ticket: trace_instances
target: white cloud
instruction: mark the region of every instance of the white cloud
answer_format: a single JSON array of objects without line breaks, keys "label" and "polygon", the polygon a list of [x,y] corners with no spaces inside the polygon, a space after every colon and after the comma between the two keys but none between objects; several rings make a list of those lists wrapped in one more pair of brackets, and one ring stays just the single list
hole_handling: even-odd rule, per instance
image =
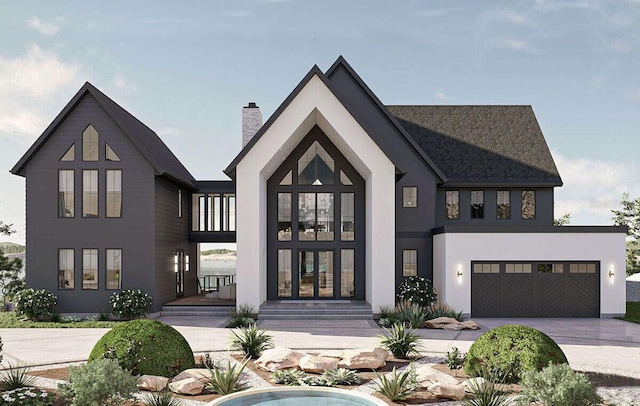
[{"label": "white cloud", "polygon": [[121,75],[116,75],[113,79],[112,86],[114,89],[114,93],[121,95],[125,97],[129,97],[137,92],[137,86],[132,82]]},{"label": "white cloud", "polygon": [[633,44],[630,42],[626,40],[622,39],[617,39],[610,44],[610,48],[611,50],[616,52],[625,54],[630,52],[633,48]]},{"label": "white cloud", "polygon": [[48,36],[57,34],[59,30],[58,26],[52,23],[43,23],[40,19],[36,17],[32,17],[31,19],[27,20],[27,25],[32,28],[36,30],[42,34]]},{"label": "white cloud", "polygon": [[14,136],[18,135],[30,137],[37,136],[44,128],[49,121],[51,112],[47,110],[48,104],[54,96],[64,92],[66,97],[76,87],[83,83],[80,78],[81,70],[77,65],[63,61],[57,54],[45,51],[36,45],[32,45],[24,55],[13,58],[0,57],[0,136]]},{"label": "white cloud", "polygon": [[434,95],[437,100],[443,101],[448,100],[448,99],[447,95],[443,92],[438,92],[434,94]]},{"label": "white cloud", "polygon": [[640,185],[637,181],[640,177],[640,165],[633,161],[626,162],[567,157],[554,151],[553,156],[564,183],[564,187],[556,188],[555,197],[555,216],[558,217],[565,213],[572,213],[572,224],[580,224],[584,225],[593,224],[611,224],[611,210],[619,208],[620,199],[623,193],[627,192],[634,198],[640,196]]}]

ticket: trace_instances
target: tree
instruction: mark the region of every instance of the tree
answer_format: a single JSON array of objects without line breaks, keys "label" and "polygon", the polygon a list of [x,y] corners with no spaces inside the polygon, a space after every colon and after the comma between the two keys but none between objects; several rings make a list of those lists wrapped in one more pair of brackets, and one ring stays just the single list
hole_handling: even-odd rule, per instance
[{"label": "tree", "polygon": [[6,224],[2,221],[0,221],[0,235],[7,235],[7,236],[15,232],[11,227],[12,227],[12,224]]},{"label": "tree", "polygon": [[569,213],[565,213],[564,215],[557,219],[554,219],[553,221],[553,225],[556,226],[564,226],[570,224],[571,220],[571,214]]},{"label": "tree", "polygon": [[15,295],[21,290],[25,288],[25,280],[19,276],[22,270],[22,261],[18,258],[10,259],[3,254],[0,253],[0,291],[2,298],[3,307],[6,307],[8,301],[12,300]]},{"label": "tree", "polygon": [[626,271],[628,275],[639,272],[640,270],[636,264],[636,258],[640,253],[640,197],[631,200],[628,193],[623,193],[620,204],[623,207],[619,210],[612,210],[613,215],[612,219],[615,226],[628,226],[627,235],[631,238],[627,241],[626,248]]}]

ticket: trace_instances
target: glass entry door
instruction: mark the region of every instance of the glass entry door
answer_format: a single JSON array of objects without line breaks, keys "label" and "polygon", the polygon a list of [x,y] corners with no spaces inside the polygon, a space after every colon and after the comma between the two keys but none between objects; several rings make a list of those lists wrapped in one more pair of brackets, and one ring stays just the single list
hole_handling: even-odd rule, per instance
[{"label": "glass entry door", "polygon": [[333,298],[334,294],[334,252],[331,250],[301,250],[298,254],[298,298]]}]

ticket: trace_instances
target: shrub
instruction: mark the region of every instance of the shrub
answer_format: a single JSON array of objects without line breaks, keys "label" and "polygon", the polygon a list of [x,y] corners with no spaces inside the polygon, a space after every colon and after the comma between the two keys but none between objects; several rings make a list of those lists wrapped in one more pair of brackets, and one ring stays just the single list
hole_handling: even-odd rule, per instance
[{"label": "shrub", "polygon": [[143,374],[165,376],[173,376],[184,369],[193,368],[195,364],[191,347],[181,334],[169,325],[157,321],[144,319],[138,319],[119,324],[104,335],[95,345],[89,357],[90,363],[104,357],[117,359],[122,367],[130,370],[137,375]]},{"label": "shrub", "polygon": [[525,400],[533,402],[541,402],[548,405],[559,406],[584,406],[597,405],[601,404],[602,400],[585,374],[574,372],[569,365],[565,364],[557,365],[551,363],[540,371],[529,371],[525,373],[522,382],[523,391],[522,394]]},{"label": "shrub", "polygon": [[437,302],[429,306],[426,311],[427,315],[426,319],[429,320],[434,319],[440,317],[447,317],[455,319],[461,322],[465,319],[462,316],[462,311],[457,312],[450,306],[445,303]]},{"label": "shrub", "polygon": [[446,364],[450,370],[457,370],[461,368],[464,362],[465,358],[465,354],[459,352],[458,348],[454,346],[451,349],[451,351],[446,353]]},{"label": "shrub", "polygon": [[472,379],[469,383],[470,398],[462,400],[465,406],[508,406],[514,404],[508,393],[501,390],[499,388],[492,380],[484,380],[480,382]]},{"label": "shrub", "polygon": [[419,385],[413,364],[410,364],[406,370],[402,372],[398,372],[394,366],[392,372],[387,375],[378,375],[378,379],[374,383],[377,387],[376,392],[381,393],[393,402],[399,401],[408,397],[415,393]]},{"label": "shrub", "polygon": [[252,324],[256,324],[257,314],[254,306],[246,303],[242,303],[237,306],[236,310],[232,311],[230,315],[230,321],[227,327],[231,328],[235,328],[248,327]]},{"label": "shrub", "polygon": [[168,391],[162,391],[160,392],[153,392],[143,397],[142,401],[144,405],[151,406],[179,406],[183,405],[182,400],[178,398],[173,396],[172,392]]},{"label": "shrub", "polygon": [[249,360],[250,359],[245,359],[242,363],[238,364],[237,363],[232,365],[231,361],[227,361],[225,369],[209,369],[211,375],[205,387],[205,388],[221,395],[224,395],[244,390],[248,388],[248,386],[240,383],[241,378],[245,367]]},{"label": "shrub", "polygon": [[78,367],[70,367],[68,383],[60,384],[59,388],[61,396],[71,401],[71,405],[75,406],[98,405],[123,405],[133,398],[133,393],[137,392],[137,378],[131,375],[129,371],[123,370],[115,360],[101,359]]},{"label": "shrub", "polygon": [[20,365],[15,366],[9,365],[8,368],[0,373],[0,387],[2,391],[13,390],[21,388],[33,386],[36,380],[34,376],[29,375],[30,368],[26,366]]},{"label": "shrub", "polygon": [[432,282],[428,279],[418,276],[411,276],[406,278],[401,282],[397,296],[397,298],[400,302],[405,301],[411,302],[419,305],[424,308],[426,308],[437,300],[437,295],[433,286]]},{"label": "shrub", "polygon": [[21,388],[3,392],[0,396],[0,406],[52,406],[57,404],[54,395],[44,390],[31,387],[24,387]]},{"label": "shrub", "polygon": [[386,335],[380,336],[382,346],[390,351],[395,358],[405,359],[412,355],[419,355],[419,347],[418,340],[421,338],[412,329],[401,323],[395,323],[390,329],[384,328],[385,334]]},{"label": "shrub", "polygon": [[246,356],[250,358],[258,358],[264,350],[272,347],[272,336],[266,334],[266,330],[258,330],[256,324],[252,324],[248,327],[240,328],[240,335],[232,330],[233,337],[231,343],[231,351],[241,351]]},{"label": "shrub", "polygon": [[308,378],[308,374],[303,371],[295,369],[285,369],[283,370],[277,370],[270,374],[270,379],[275,383],[279,384],[283,384],[292,386],[296,386],[301,384],[300,382]]},{"label": "shrub", "polygon": [[407,301],[399,302],[396,308],[396,315],[397,321],[406,324],[410,327],[414,329],[423,328],[427,315],[426,311],[419,304]]},{"label": "shrub", "polygon": [[555,364],[567,363],[565,355],[556,343],[549,337],[540,331],[530,327],[519,325],[504,325],[487,331],[473,343],[466,356],[464,370],[468,375],[477,376],[481,375],[484,369],[491,374],[499,377],[506,383],[514,383],[519,382],[526,371],[539,371],[551,362]]},{"label": "shrub", "polygon": [[33,321],[39,321],[46,320],[53,315],[57,301],[56,296],[44,289],[36,290],[29,288],[20,291],[16,295],[16,310],[20,315],[28,318]]},{"label": "shrub", "polygon": [[152,299],[150,295],[140,290],[132,290],[128,289],[112,293],[110,300],[110,304],[112,308],[112,313],[124,319],[129,320],[143,316],[148,313],[148,309],[152,301]]},{"label": "shrub", "polygon": [[327,382],[332,384],[327,386],[339,385],[356,385],[361,384],[362,380],[358,374],[354,371],[348,369],[342,368],[336,368],[338,369],[326,370],[320,377]]}]

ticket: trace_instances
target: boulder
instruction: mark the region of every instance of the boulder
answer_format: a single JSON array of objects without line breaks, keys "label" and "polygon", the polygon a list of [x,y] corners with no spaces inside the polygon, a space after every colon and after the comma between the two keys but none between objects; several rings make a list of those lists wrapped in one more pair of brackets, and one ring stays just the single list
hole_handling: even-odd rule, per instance
[{"label": "boulder", "polygon": [[440,329],[444,328],[444,326],[451,324],[459,324],[460,322],[453,318],[445,317],[437,317],[439,318],[432,319],[425,322],[424,326],[427,328]]},{"label": "boulder", "polygon": [[447,324],[442,326],[441,329],[446,330],[453,331],[457,331],[465,329],[465,326],[461,324],[462,323],[456,321],[456,323]]},{"label": "boulder", "polygon": [[175,382],[189,378],[193,378],[197,379],[204,384],[208,383],[209,379],[212,375],[212,372],[205,368],[194,368],[188,369],[183,371],[172,379],[171,382]]},{"label": "boulder", "polygon": [[150,391],[157,392],[164,390],[169,382],[169,378],[159,376],[149,375],[142,375],[138,380],[137,385],[139,389]]},{"label": "boulder", "polygon": [[471,393],[472,391],[471,387],[481,387],[485,384],[486,380],[482,377],[477,377],[473,378],[470,378],[461,383],[465,387],[465,391]]},{"label": "boulder", "polygon": [[197,395],[201,394],[204,389],[204,384],[195,378],[191,377],[192,378],[183,379],[175,382],[169,383],[168,388],[174,393],[184,395]]},{"label": "boulder", "polygon": [[306,372],[317,373],[322,373],[326,370],[337,369],[339,361],[338,358],[318,356],[316,355],[304,355],[299,362],[299,368]]},{"label": "boulder", "polygon": [[475,322],[471,320],[467,320],[460,323],[462,325],[466,328],[464,329],[470,329],[475,330],[480,328],[478,324]]},{"label": "boulder", "polygon": [[419,366],[415,369],[417,379],[420,384],[420,387],[426,388],[436,383],[441,383],[449,385],[457,385],[459,384],[458,380],[454,377],[445,373],[439,371],[433,368],[434,364],[427,364]]},{"label": "boulder", "polygon": [[278,370],[293,368],[297,368],[301,359],[305,354],[283,347],[275,347],[271,349],[265,350],[262,354],[254,363],[257,367],[270,372],[274,372]]},{"label": "boulder", "polygon": [[382,348],[364,348],[358,349],[344,350],[340,361],[337,367],[351,369],[378,369],[386,365],[386,360],[390,352]]},{"label": "boulder", "polygon": [[426,388],[426,389],[438,398],[444,399],[461,400],[465,397],[465,387],[459,384],[453,385],[438,382],[431,385]]}]

